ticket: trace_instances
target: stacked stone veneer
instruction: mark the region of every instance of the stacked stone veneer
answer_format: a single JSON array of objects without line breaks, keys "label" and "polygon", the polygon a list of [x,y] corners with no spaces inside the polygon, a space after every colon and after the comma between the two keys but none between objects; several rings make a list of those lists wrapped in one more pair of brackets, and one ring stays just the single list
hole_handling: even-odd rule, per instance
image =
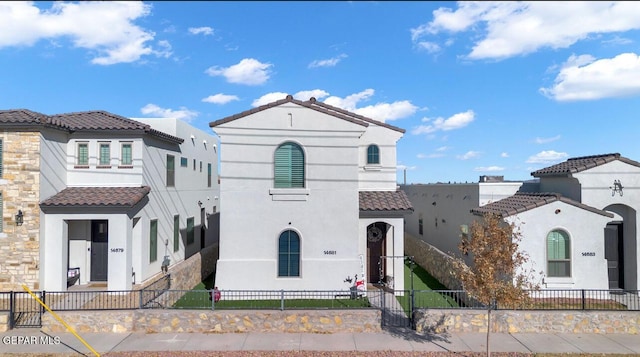
[{"label": "stacked stone veneer", "polygon": [[[611,333],[640,334],[640,312],[636,311],[526,311],[498,310],[491,312],[491,332],[502,333],[541,333],[545,332],[556,333]],[[415,312],[416,324],[416,330],[421,333],[478,332],[487,332],[487,310],[448,310],[422,309]]]},{"label": "stacked stone veneer", "polygon": [[[3,197],[2,218],[3,229],[0,235],[0,291],[22,290],[22,283],[35,290],[39,290],[39,238],[40,216],[39,200],[40,182],[40,132],[14,132],[2,131],[0,137],[3,142],[2,158],[3,172],[0,188]],[[18,210],[22,210],[24,215],[24,222],[22,226],[16,226],[15,219]]]},{"label": "stacked stone veneer", "polygon": [[453,273],[454,269],[452,262],[454,261],[451,256],[446,254],[429,244],[405,232],[404,241],[404,245],[405,255],[413,256],[416,263],[426,270],[429,274],[435,278],[449,289],[454,290],[458,290],[462,289],[462,285],[455,277]]},{"label": "stacked stone veneer", "polygon": [[[57,312],[58,316],[78,332],[114,332],[118,333],[135,332],[157,333],[166,332],[236,333],[247,332],[331,333],[348,332],[381,332],[380,310],[374,309],[364,310],[316,310],[264,311],[226,310],[215,311],[205,310],[140,310],[118,311],[71,311]],[[46,333],[61,333],[66,331],[66,327],[61,324],[51,314],[47,313],[43,315],[41,330]]]}]

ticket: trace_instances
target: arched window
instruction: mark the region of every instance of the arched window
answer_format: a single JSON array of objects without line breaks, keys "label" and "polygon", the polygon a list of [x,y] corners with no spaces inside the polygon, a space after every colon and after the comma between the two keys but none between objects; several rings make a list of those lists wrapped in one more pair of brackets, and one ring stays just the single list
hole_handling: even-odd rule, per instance
[{"label": "arched window", "polygon": [[278,242],[278,277],[296,277],[300,276],[300,239],[297,233],[291,230],[287,230],[280,234]]},{"label": "arched window", "polygon": [[547,236],[547,259],[548,263],[547,276],[552,277],[571,277],[571,263],[570,238],[566,232],[559,230],[553,230]]},{"label": "arched window", "polygon": [[291,142],[287,142],[282,144],[276,149],[274,159],[274,188],[304,188],[305,184],[305,165],[304,152],[300,146]]},{"label": "arched window", "polygon": [[368,145],[367,152],[367,164],[378,164],[380,163],[379,156],[379,149],[377,145]]}]

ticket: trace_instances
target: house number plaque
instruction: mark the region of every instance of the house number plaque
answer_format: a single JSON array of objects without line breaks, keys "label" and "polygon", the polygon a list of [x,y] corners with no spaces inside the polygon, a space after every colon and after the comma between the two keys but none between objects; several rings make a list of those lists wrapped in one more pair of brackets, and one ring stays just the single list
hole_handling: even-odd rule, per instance
[{"label": "house number plaque", "polygon": [[124,248],[112,248],[109,250],[113,253],[119,253],[124,252]]},{"label": "house number plaque", "polygon": [[326,255],[336,255],[337,253],[337,251],[335,250],[325,250],[324,253]]},{"label": "house number plaque", "polygon": [[594,252],[582,252],[582,256],[588,257],[587,256],[591,257],[595,257],[596,255],[596,253]]}]

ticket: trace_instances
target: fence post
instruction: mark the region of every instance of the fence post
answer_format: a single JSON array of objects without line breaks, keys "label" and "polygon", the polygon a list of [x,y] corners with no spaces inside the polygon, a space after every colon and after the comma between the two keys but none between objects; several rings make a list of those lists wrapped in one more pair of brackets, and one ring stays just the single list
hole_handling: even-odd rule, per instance
[{"label": "fence post", "polygon": [[582,305],[582,310],[586,310],[585,292],[585,289],[581,289]]},{"label": "fence post", "polygon": [[414,314],[415,300],[414,290],[412,289],[410,293],[410,308],[409,312],[410,314],[409,318],[410,320],[411,328],[415,330],[414,318]]},{"label": "fence post", "polygon": [[[46,292],[47,291],[43,290],[41,296],[41,301],[46,304]],[[45,306],[38,305],[40,312],[40,314],[43,314],[45,310],[44,307]]]},{"label": "fence post", "polygon": [[211,309],[213,311],[215,311],[215,297],[213,293],[213,290],[208,290],[209,296],[212,304]]},{"label": "fence post", "polygon": [[9,329],[13,329],[14,325],[14,320],[15,314],[14,316],[15,304],[15,298],[14,296],[15,292],[13,291],[10,292],[9,312]]},{"label": "fence post", "polygon": [[284,311],[285,307],[284,300],[284,291],[282,288],[281,293],[281,311]]},{"label": "fence post", "polygon": [[143,295],[142,297],[144,290],[144,288],[143,288],[139,290],[139,308],[142,309],[143,307]]},{"label": "fence post", "polygon": [[380,289],[378,290],[381,295],[381,313],[382,327],[386,326],[385,325],[385,295],[386,295],[383,289]]}]

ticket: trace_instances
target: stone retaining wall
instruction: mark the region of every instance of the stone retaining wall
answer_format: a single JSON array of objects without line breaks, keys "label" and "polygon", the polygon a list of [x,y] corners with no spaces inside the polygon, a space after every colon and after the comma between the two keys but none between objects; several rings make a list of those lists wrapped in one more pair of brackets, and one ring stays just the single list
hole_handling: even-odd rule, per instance
[{"label": "stone retaining wall", "polygon": [[[597,333],[610,334],[614,333],[635,334],[640,334],[640,312],[635,311],[528,311],[497,310],[491,312],[491,331],[498,333],[536,333],[540,332],[563,333]],[[423,309],[416,311],[416,331],[423,333],[473,332],[487,332],[487,310],[457,310]]]},{"label": "stone retaining wall", "polygon": [[210,275],[215,269],[216,263],[218,256],[218,244],[206,247],[186,260],[175,265],[169,268],[169,272],[171,275],[171,290],[191,290],[204,279]]},{"label": "stone retaining wall", "polygon": [[454,270],[452,263],[452,257],[429,244],[405,232],[404,239],[404,250],[406,255],[414,257],[414,261],[450,290],[458,290],[462,289],[461,283],[456,279],[452,273]]},{"label": "stone retaining wall", "polygon": [[[358,332],[381,332],[381,320],[380,311],[376,309],[365,309],[363,310],[306,310],[274,311],[222,310],[218,311],[202,310],[139,310],[117,311],[71,311],[57,312],[58,316],[78,332],[113,332],[117,333],[140,332],[152,333],[177,332],[224,333],[258,332],[323,333]],[[49,313],[45,313],[42,318],[42,331],[46,333],[61,333],[67,330]]]}]

